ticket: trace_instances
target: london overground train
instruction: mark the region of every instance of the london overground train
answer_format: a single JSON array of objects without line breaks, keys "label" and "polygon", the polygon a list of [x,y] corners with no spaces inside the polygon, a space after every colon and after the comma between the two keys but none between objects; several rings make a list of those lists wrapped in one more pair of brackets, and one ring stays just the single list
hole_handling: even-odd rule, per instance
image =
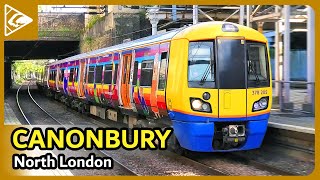
[{"label": "london overground train", "polygon": [[105,119],[127,123],[131,127],[173,127],[172,145],[175,149],[185,149],[193,151],[206,152],[248,150],[260,147],[266,132],[272,102],[272,90],[270,64],[267,39],[259,32],[251,28],[228,22],[207,22],[178,29],[165,33],[144,38],[70,57],[49,64],[46,68],[43,82],[38,84],[45,90],[47,95],[51,96],[80,111],[87,112]]}]

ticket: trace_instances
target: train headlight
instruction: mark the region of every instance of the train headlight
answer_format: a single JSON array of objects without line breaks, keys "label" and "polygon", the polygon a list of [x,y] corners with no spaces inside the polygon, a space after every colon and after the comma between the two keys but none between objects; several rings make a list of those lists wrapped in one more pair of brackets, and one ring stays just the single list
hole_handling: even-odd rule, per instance
[{"label": "train headlight", "polygon": [[192,99],[191,105],[192,103],[192,108],[195,110],[200,110],[202,106],[202,102],[198,99],[194,99],[193,101]]},{"label": "train headlight", "polygon": [[190,101],[192,110],[202,112],[212,112],[210,103],[204,101],[198,98],[190,98]]},{"label": "train headlight", "polygon": [[263,97],[257,101],[254,102],[252,110],[254,113],[254,111],[258,111],[267,109],[268,105],[268,103],[269,97]]}]

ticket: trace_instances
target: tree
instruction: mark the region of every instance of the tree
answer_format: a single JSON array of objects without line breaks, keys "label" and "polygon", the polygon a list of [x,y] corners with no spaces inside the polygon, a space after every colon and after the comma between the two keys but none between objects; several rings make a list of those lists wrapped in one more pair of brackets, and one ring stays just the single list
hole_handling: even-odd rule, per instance
[{"label": "tree", "polygon": [[28,78],[33,77],[37,77],[37,78],[43,73],[45,65],[47,64],[48,60],[22,60],[20,61],[15,61],[12,66],[12,68],[14,80],[16,83],[20,83]]}]

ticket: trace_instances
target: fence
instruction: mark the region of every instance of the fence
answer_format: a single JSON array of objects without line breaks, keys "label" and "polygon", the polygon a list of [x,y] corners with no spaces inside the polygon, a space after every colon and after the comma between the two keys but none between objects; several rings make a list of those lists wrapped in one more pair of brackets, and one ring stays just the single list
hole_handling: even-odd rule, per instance
[{"label": "fence", "polygon": [[[274,109],[278,109],[281,111],[299,111],[312,114],[314,115],[315,107],[315,83],[313,82],[297,81],[273,81],[273,101],[272,108]],[[276,91],[274,86],[278,86],[278,94]],[[286,92],[286,91],[286,87],[288,87],[290,91]]]}]

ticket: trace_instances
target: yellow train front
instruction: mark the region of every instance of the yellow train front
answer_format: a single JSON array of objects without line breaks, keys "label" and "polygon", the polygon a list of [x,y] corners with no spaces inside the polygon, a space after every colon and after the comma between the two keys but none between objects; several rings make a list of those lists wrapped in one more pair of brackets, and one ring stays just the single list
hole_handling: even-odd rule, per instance
[{"label": "yellow train front", "polygon": [[260,147],[267,129],[269,115],[272,102],[271,71],[268,51],[267,40],[262,34],[255,30],[247,27],[231,23],[223,22],[208,22],[189,27],[181,31],[172,38],[170,46],[170,55],[168,69],[168,75],[166,93],[166,102],[169,116],[172,121],[175,135],[181,147],[189,150],[205,152],[226,151],[246,150]]}]

